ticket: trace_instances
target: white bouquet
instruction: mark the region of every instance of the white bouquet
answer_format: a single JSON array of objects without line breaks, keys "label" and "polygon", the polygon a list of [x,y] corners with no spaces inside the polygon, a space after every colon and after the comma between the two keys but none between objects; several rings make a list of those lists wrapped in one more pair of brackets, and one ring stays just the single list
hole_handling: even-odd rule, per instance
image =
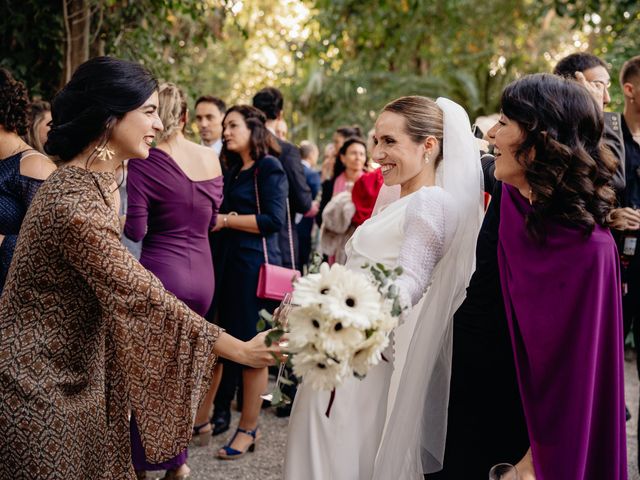
[{"label": "white bouquet", "polygon": [[368,272],[357,272],[336,264],[330,267],[324,262],[318,272],[309,274],[299,279],[294,285],[293,302],[295,306],[288,315],[288,349],[291,354],[291,362],[295,375],[316,390],[334,390],[348,377],[354,375],[360,378],[364,377],[371,367],[383,360],[383,352],[389,342],[389,334],[396,325],[402,310],[398,298],[398,289],[392,282],[403,272],[400,267],[390,271],[380,263],[374,266],[364,265]]}]

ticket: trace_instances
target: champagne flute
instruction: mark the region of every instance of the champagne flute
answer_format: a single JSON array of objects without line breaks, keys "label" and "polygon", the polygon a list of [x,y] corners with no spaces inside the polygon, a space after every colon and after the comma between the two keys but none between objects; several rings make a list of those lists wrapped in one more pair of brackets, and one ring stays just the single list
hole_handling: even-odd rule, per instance
[{"label": "champagne flute", "polygon": [[[286,331],[288,321],[287,320],[288,315],[293,305],[292,302],[292,297],[290,293],[286,293],[280,305],[277,309],[274,315],[274,326],[278,327]],[[281,362],[279,368],[273,392],[261,395],[261,399],[271,402],[274,397],[274,392],[279,391],[279,388],[286,364],[286,362]],[[287,348],[289,342],[285,341],[279,342],[280,348]]]},{"label": "champagne flute", "polygon": [[519,480],[519,476],[516,467],[510,464],[506,463],[501,463],[493,466],[489,473],[489,480]]}]

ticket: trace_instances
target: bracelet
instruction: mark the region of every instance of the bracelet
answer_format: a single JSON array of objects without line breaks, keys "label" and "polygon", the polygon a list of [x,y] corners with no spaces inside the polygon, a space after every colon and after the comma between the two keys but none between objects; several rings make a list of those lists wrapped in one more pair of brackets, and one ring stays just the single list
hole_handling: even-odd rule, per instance
[{"label": "bracelet", "polygon": [[223,228],[228,228],[228,217],[232,216],[236,216],[238,215],[237,212],[233,211],[231,212],[230,212],[223,217]]}]

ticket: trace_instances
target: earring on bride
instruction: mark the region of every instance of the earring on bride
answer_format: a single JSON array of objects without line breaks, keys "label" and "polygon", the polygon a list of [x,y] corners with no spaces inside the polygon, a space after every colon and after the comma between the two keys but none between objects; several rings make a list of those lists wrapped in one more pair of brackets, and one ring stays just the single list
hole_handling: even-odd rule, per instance
[{"label": "earring on bride", "polygon": [[429,155],[428,153],[425,153],[423,158],[425,165],[429,163],[430,160]]},{"label": "earring on bride", "polygon": [[95,148],[97,158],[101,161],[103,162],[110,161],[113,157],[115,155],[115,151],[109,148],[108,144],[99,147]]}]

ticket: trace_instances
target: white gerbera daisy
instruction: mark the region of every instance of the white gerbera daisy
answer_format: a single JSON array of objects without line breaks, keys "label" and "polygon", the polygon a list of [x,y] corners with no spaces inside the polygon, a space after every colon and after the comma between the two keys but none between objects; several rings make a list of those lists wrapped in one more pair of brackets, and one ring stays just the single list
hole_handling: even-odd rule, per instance
[{"label": "white gerbera daisy", "polygon": [[316,351],[313,347],[309,347],[296,354],[292,359],[293,369],[295,375],[302,378],[304,383],[309,385],[316,390],[332,390],[342,383],[349,373],[348,362],[339,362],[323,354]]},{"label": "white gerbera daisy", "polygon": [[332,275],[327,276],[332,282],[324,300],[323,306],[331,317],[342,319],[343,326],[350,326],[361,329],[367,329],[371,328],[372,319],[378,316],[382,307],[382,301],[381,296],[376,287],[365,274],[355,271],[351,271],[340,265],[332,265],[331,270]]},{"label": "white gerbera daisy", "polygon": [[325,315],[320,306],[316,305],[310,305],[303,307],[297,307],[293,308],[288,317],[288,327],[289,331],[287,336],[289,341],[289,348],[291,352],[295,352],[304,348],[311,343],[321,344],[322,340],[323,330],[323,324],[331,324],[331,319]]},{"label": "white gerbera daisy", "polygon": [[389,340],[388,336],[384,333],[380,331],[374,331],[359,347],[355,352],[350,363],[353,370],[357,375],[364,376],[367,374],[370,367],[378,364],[381,359],[383,350],[385,349],[388,344]]},{"label": "white gerbera daisy", "polygon": [[339,319],[335,319],[334,321],[325,323],[322,327],[321,344],[322,349],[328,354],[336,359],[348,361],[353,353],[366,338],[365,333],[358,328],[345,326],[343,322]]}]

